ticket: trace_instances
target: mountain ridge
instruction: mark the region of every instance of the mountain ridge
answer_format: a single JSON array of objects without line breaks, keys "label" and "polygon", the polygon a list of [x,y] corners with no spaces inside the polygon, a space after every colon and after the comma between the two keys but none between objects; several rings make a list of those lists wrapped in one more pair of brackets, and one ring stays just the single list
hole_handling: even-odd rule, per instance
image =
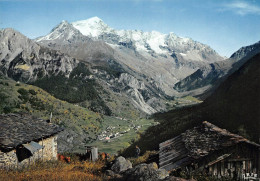
[{"label": "mountain ridge", "polygon": [[[77,58],[93,64],[108,64],[105,62],[112,60],[118,63],[134,76],[138,75],[138,76],[151,78],[157,88],[161,89],[164,93],[170,96],[178,96],[178,92],[172,89],[173,85],[180,80],[195,72],[198,69],[206,66],[211,62],[219,61],[224,59],[208,46],[192,40],[189,38],[181,38],[172,33],[168,34],[162,34],[158,32],[145,32],[137,30],[116,30],[111,28],[99,18],[95,17],[87,20],[84,20],[71,23],[66,22],[66,26],[70,26],[69,30],[64,28],[64,35],[70,34],[72,28],[73,30],[73,35],[68,38],[62,38],[63,35],[58,36],[54,39],[48,39],[52,34],[60,29],[59,25],[54,28],[51,33],[43,37],[36,39],[37,42],[44,46],[65,52]],[[74,35],[80,38],[73,38]],[[83,39],[88,39],[88,43]],[[64,24],[63,21],[60,25]]]},{"label": "mountain ridge", "polygon": [[206,94],[209,94],[214,91],[214,89],[230,75],[241,67],[245,63],[251,58],[257,54],[260,53],[260,41],[251,45],[245,46],[241,48],[232,54],[229,59],[225,60],[226,61],[221,61],[210,64],[201,69],[199,69],[195,72],[189,76],[188,76],[174,85],[174,89],[175,89],[182,92],[189,91],[194,89],[201,88],[207,86],[208,86],[212,87],[208,89],[208,93]]},{"label": "mountain ridge", "polygon": [[[164,46],[174,47],[175,51],[179,52],[183,56],[188,56],[183,54],[188,50],[192,50],[192,48],[197,49],[208,49],[208,51],[213,51],[210,53],[217,53],[207,45],[203,44],[193,40],[190,38],[183,38],[178,36],[172,32],[168,34],[163,34],[157,31],[145,32],[141,30],[117,30],[110,27],[104,23],[104,21],[97,17],[88,19],[74,22],[70,23],[83,34],[83,35],[93,37],[93,38],[105,40],[105,42],[109,42],[109,41],[105,36],[108,34],[113,34],[111,35],[119,37],[118,44],[125,42],[136,42],[135,46],[137,50],[146,51],[151,50],[158,54],[162,53],[167,52],[167,48]],[[195,47],[188,47],[189,43],[190,44]],[[180,47],[183,46],[181,50],[176,47]],[[113,40],[109,40],[112,44]],[[171,51],[167,53],[172,53]]]}]

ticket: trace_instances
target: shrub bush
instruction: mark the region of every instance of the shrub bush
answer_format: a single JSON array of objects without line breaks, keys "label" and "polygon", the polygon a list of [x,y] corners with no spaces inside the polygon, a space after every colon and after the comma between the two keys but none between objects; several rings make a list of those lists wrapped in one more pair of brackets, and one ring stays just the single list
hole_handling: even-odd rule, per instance
[{"label": "shrub bush", "polygon": [[33,95],[36,95],[38,93],[32,89],[29,89],[29,93]]}]

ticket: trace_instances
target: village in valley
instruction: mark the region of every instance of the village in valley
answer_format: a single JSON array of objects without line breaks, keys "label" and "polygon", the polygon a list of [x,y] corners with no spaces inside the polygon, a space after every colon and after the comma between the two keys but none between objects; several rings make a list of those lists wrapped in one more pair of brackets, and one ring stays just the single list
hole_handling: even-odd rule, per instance
[{"label": "village in valley", "polygon": [[[125,118],[117,117],[114,118],[118,120],[122,120],[121,122],[122,126],[118,124],[113,126],[114,125],[110,123],[109,126],[106,127],[105,130],[100,133],[97,137],[98,140],[103,141],[109,141],[110,139],[117,138],[124,135],[125,134],[129,133],[131,130],[136,132],[141,131],[141,132],[148,128],[149,127],[160,123],[158,122],[148,122],[144,120],[129,120]],[[126,124],[122,124],[122,122],[126,122]],[[142,128],[144,129],[141,129]]]}]

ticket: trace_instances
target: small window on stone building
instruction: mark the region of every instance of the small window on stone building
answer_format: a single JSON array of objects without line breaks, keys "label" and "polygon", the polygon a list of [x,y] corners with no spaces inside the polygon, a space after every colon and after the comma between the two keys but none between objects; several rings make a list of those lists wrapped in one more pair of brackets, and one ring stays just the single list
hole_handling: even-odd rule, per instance
[{"label": "small window on stone building", "polygon": [[32,156],[32,153],[27,149],[23,146],[18,146],[16,149],[16,153],[18,161],[20,162]]},{"label": "small window on stone building", "polygon": [[23,161],[23,160],[28,158],[32,156],[35,152],[39,151],[39,150],[44,148],[45,147],[36,142],[32,141],[30,143],[24,144],[17,147],[16,152],[17,157],[19,162]]}]

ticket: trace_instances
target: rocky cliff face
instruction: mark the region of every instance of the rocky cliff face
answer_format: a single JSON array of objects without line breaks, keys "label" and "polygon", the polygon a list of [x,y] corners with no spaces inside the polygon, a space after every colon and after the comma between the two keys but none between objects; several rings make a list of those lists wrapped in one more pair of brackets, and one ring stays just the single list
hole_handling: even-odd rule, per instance
[{"label": "rocky cliff face", "polygon": [[[101,85],[102,85],[105,90],[110,93],[111,96],[115,96],[114,99],[116,100],[120,100],[118,104],[122,104],[126,100],[127,100],[129,108],[133,106],[138,110],[147,114],[152,114],[159,111],[165,110],[165,104],[166,98],[164,94],[159,94],[160,90],[155,90],[151,85],[142,79],[138,79],[130,74],[125,72],[121,73],[117,76],[113,75],[110,71],[108,71],[97,69],[92,69],[94,77],[93,78]],[[120,110],[120,106],[115,109]]]},{"label": "rocky cliff face", "polygon": [[260,41],[258,42],[255,43],[255,44],[243,47],[239,49],[239,50],[232,54],[230,58],[237,60],[239,60],[246,57],[250,56],[252,57],[258,53],[260,52]]},{"label": "rocky cliff face", "polygon": [[213,63],[206,66],[198,70],[189,76],[188,76],[174,85],[174,89],[179,91],[180,92],[191,91],[191,92],[198,89],[202,89],[204,88],[209,89],[213,87],[211,86],[214,86],[216,81],[220,79],[227,74],[227,72],[231,69],[232,63],[234,61],[227,60],[226,61],[222,61]]},{"label": "rocky cliff face", "polygon": [[62,53],[58,51],[48,49],[40,46],[33,41],[16,31],[12,29],[5,29],[0,31],[0,70],[6,75],[18,81],[28,82],[36,80],[38,78],[51,74],[56,75],[62,73],[68,76],[73,69],[77,64],[77,60]]}]

